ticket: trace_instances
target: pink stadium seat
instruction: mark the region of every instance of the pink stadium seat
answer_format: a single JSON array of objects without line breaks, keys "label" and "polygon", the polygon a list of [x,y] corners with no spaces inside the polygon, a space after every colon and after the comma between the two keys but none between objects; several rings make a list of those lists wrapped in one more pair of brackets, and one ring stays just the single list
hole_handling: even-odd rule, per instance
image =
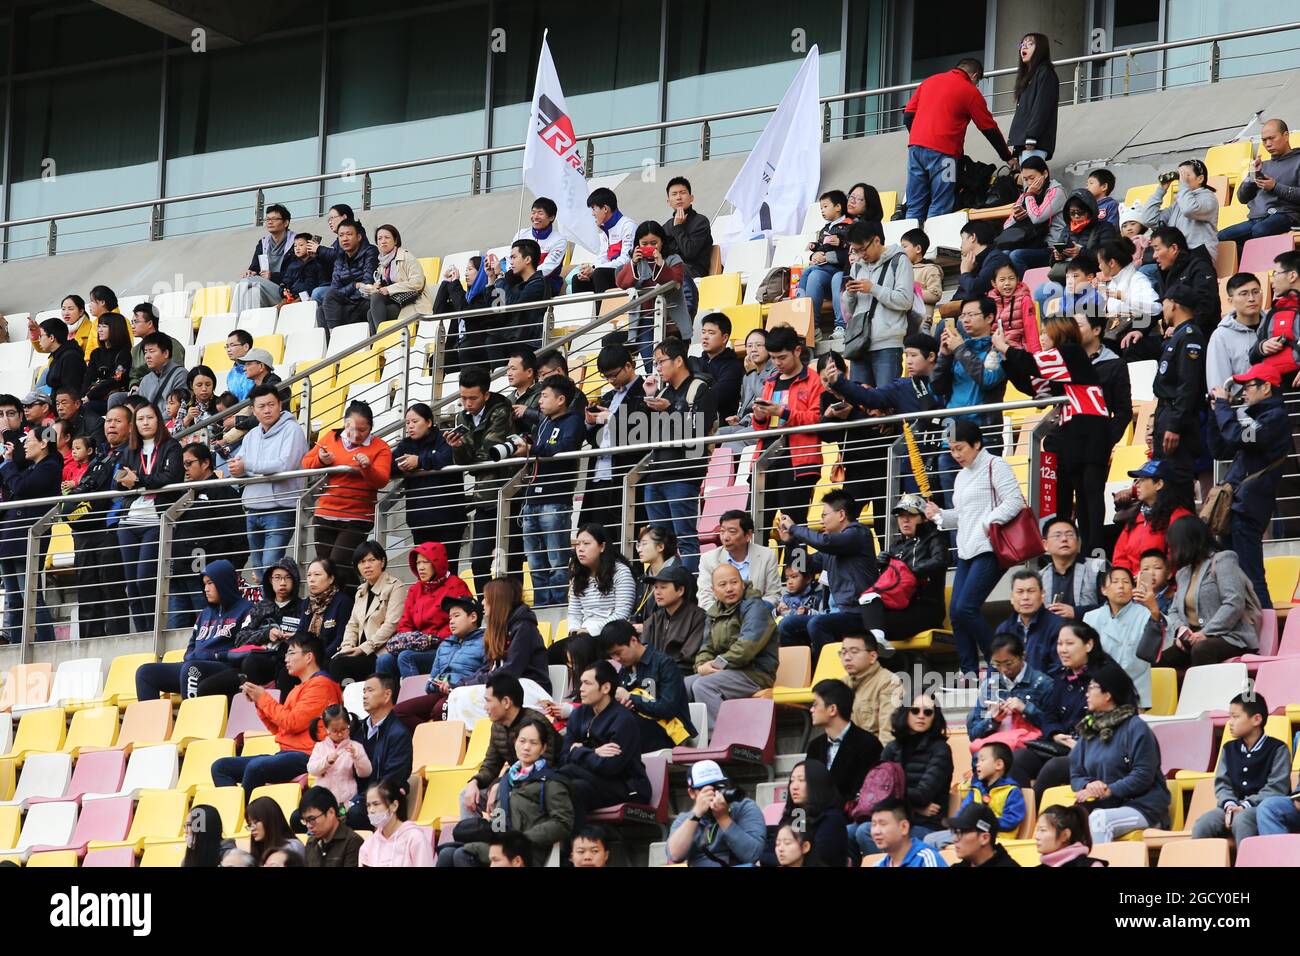
[{"label": "pink stadium seat", "polygon": [[765,823],[769,827],[779,825],[785,810],[785,802],[776,802],[763,807],[763,812]]},{"label": "pink stadium seat", "polygon": [[662,829],[667,825],[669,811],[668,760],[659,756],[643,756],[642,761],[651,785],[651,798],[649,803],[624,803],[599,809],[588,815],[588,821],[607,823],[658,825]]},{"label": "pink stadium seat", "polygon": [[402,679],[397,702],[400,703],[413,698],[423,696],[429,679],[428,675],[421,674],[408,677]]},{"label": "pink stadium seat", "polygon": [[1214,748],[1214,724],[1209,718],[1202,717],[1194,720],[1163,721],[1149,725],[1159,744],[1161,756],[1162,772],[1170,778],[1177,769],[1204,772],[1211,769],[1211,762],[1215,759]]},{"label": "pink stadium seat", "polygon": [[[255,704],[241,693],[236,693],[232,699],[224,737],[230,739],[235,739],[244,734],[258,735],[269,732],[257,713]],[[280,700],[280,690],[272,689],[267,691],[276,702]]]},{"label": "pink stadium seat", "polygon": [[129,833],[134,811],[134,801],[129,796],[88,801],[84,803],[74,832],[68,844],[62,847],[39,847],[40,850],[61,849],[75,849],[80,857],[85,855],[87,845],[91,840],[114,841],[124,841]]},{"label": "pink stadium seat", "polygon": [[1261,696],[1268,705],[1272,714],[1286,713],[1287,704],[1300,704],[1300,657],[1279,659],[1261,664],[1255,676],[1254,691]]},{"label": "pink stadium seat", "polygon": [[705,489],[717,489],[731,486],[734,480],[735,470],[734,453],[731,448],[721,445],[714,448],[711,455],[704,483]]},{"label": "pink stadium seat", "polygon": [[1293,251],[1294,241],[1289,231],[1280,235],[1263,237],[1248,240],[1243,244],[1238,270],[1242,272],[1268,272],[1272,270],[1274,259],[1281,253]]},{"label": "pink stadium seat", "polygon": [[765,765],[771,776],[771,766],[775,758],[775,703],[770,699],[750,699],[724,700],[719,711],[716,725],[711,731],[708,749],[702,749],[680,746],[673,748],[672,759],[674,765],[687,765],[702,760],[741,762]]},{"label": "pink stadium seat", "polygon": [[91,867],[119,868],[136,866],[136,859],[133,846],[99,849],[88,852],[81,863],[82,868]]},{"label": "pink stadium seat", "polygon": [[1246,663],[1249,672],[1254,673],[1260,665],[1268,661],[1292,657],[1300,657],[1300,614],[1288,614],[1281,635],[1276,646],[1271,654],[1265,654],[1261,643],[1261,652],[1257,654],[1247,654],[1233,660]]},{"label": "pink stadium seat", "polygon": [[1300,859],[1300,834],[1281,834],[1283,835],[1256,836],[1243,840],[1237,847],[1235,867],[1294,867]]},{"label": "pink stadium seat", "polygon": [[37,798],[30,802],[46,802],[51,799],[70,800],[80,803],[82,795],[88,793],[114,793],[119,790],[125,774],[127,755],[119,750],[83,751],[76,763],[67,788],[60,798]]},{"label": "pink stadium seat", "polygon": [[1030,290],[1034,291],[1041,285],[1048,280],[1048,276],[1050,271],[1050,267],[1039,267],[1026,270],[1023,277],[1023,281]]},{"label": "pink stadium seat", "polygon": [[[729,510],[737,509],[744,510],[748,508],[749,498],[749,485],[732,485],[727,487],[714,489],[706,496],[697,526],[701,548],[707,545],[717,545],[719,528],[721,515]],[[758,529],[754,540],[765,539],[767,535],[766,529]]]}]

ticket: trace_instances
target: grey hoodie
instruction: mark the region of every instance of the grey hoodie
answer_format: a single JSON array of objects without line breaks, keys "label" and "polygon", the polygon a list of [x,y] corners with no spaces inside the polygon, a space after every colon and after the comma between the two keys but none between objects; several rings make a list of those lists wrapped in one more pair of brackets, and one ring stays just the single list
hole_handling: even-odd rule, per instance
[{"label": "grey hoodie", "polygon": [[164,366],[157,370],[147,372],[141,380],[138,389],[138,394],[165,411],[165,402],[167,395],[178,388],[186,387],[188,374],[185,368],[169,360]]},{"label": "grey hoodie", "polygon": [[858,259],[849,270],[849,279],[870,279],[874,284],[872,290],[865,293],[843,292],[844,312],[850,316],[846,322],[846,354],[850,351],[849,343],[861,335],[873,302],[878,302],[868,331],[870,352],[893,348],[901,349],[908,330],[908,316],[915,298],[915,283],[912,263],[896,244],[885,247],[875,264]]},{"label": "grey hoodie", "polygon": [[[1206,379],[1208,387],[1221,386],[1231,375],[1244,373],[1251,366],[1250,351],[1257,341],[1258,326],[1248,326],[1238,321],[1234,310],[1227,313],[1211,335],[1208,343],[1206,355]],[[1230,383],[1229,388],[1233,395],[1240,390],[1240,386]]]},{"label": "grey hoodie", "polygon": [[1217,254],[1219,201],[1215,192],[1206,187],[1187,190],[1180,187],[1171,205],[1164,209],[1160,208],[1169,186],[1161,184],[1144,204],[1139,214],[1142,222],[1151,228],[1163,224],[1180,229],[1187,238],[1189,248],[1204,246],[1213,262]]},{"label": "grey hoodie", "polygon": [[[245,462],[245,476],[268,475],[286,471],[301,469],[308,446],[305,434],[291,413],[283,410],[280,417],[268,430],[264,430],[260,423],[244,436],[238,455]],[[299,495],[306,485],[305,477],[285,480],[251,484],[244,487],[243,500],[245,510],[268,510],[274,508],[290,508],[295,506]]]}]

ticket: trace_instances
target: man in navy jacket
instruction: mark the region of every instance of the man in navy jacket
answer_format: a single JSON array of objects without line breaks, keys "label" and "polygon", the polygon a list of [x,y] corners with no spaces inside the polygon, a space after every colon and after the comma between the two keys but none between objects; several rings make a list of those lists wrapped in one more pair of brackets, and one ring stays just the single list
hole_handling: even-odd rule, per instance
[{"label": "man in navy jacket", "polygon": [[[682,673],[675,660],[653,647],[643,644],[630,622],[625,620],[615,620],[607,623],[601,631],[600,641],[621,666],[615,697],[617,703],[639,716],[638,727],[641,733],[641,751],[648,752],[672,747],[696,735],[697,731],[690,719],[688,698]],[[675,719],[680,721],[686,737],[673,740],[661,722]]]},{"label": "man in navy jacket", "polygon": [[329,291],[324,295],[322,315],[318,321],[324,328],[332,329],[342,325],[368,321],[370,299],[359,289],[361,285],[373,283],[378,265],[378,249],[364,238],[360,224],[353,220],[344,220],[338,227],[339,252],[334,258]]},{"label": "man in navy jacket", "polygon": [[561,774],[571,786],[577,815],[576,826],[593,810],[626,802],[649,802],[651,795],[650,783],[641,760],[640,718],[616,703],[615,692],[619,684],[618,674],[608,659],[592,663],[580,676],[579,689],[581,705],[573,710],[567,722],[561,757]]},{"label": "man in navy jacket", "polygon": [[363,705],[368,717],[356,721],[352,729],[352,739],[361,742],[372,767],[370,776],[357,779],[358,793],[348,805],[346,823],[354,829],[370,829],[365,803],[365,793],[369,786],[382,780],[389,780],[404,786],[412,773],[413,747],[411,734],[398,718],[391,716],[399,690],[399,680],[393,675],[376,673],[369,676],[363,686]]}]

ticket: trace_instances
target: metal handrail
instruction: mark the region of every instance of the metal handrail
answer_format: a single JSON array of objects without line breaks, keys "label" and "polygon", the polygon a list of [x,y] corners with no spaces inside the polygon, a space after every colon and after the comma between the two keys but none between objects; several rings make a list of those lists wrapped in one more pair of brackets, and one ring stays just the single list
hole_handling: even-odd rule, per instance
[{"label": "metal handrail", "polygon": [[[247,185],[130,202],[33,217],[0,221],[0,229],[46,223],[125,211],[166,206],[252,192],[261,192],[307,184],[360,178],[364,187],[367,178],[378,174],[462,160],[496,156],[523,151],[525,143],[504,146],[485,147],[420,159],[383,164],[357,169],[342,170]],[[1196,46],[1300,30],[1300,20],[1289,23],[1151,44],[1057,60],[1055,66],[1077,66]],[[760,115],[774,112],[779,104],[603,130],[580,137],[586,142]],[[836,94],[818,98],[822,107],[850,100],[905,92],[915,89],[922,80],[907,83]],[[985,72],[985,79],[1014,75],[1017,69],[1009,67]]]}]

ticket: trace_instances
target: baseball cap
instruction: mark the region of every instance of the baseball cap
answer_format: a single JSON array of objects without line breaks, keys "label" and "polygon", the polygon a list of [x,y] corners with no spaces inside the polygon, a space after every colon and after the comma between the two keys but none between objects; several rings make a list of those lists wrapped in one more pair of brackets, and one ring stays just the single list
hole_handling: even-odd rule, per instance
[{"label": "baseball cap", "polygon": [[274,368],[274,358],[268,350],[260,348],[252,348],[238,361],[245,363],[252,361],[261,363],[270,368]]},{"label": "baseball cap", "polygon": [[27,407],[40,403],[48,405],[51,402],[49,396],[44,392],[40,390],[31,390],[22,400],[22,406]]},{"label": "baseball cap", "polygon": [[682,566],[678,564],[662,567],[657,574],[647,576],[645,580],[652,582],[664,582],[684,587],[689,585],[692,579],[691,574]]},{"label": "baseball cap", "polygon": [[1236,382],[1242,384],[1258,380],[1267,382],[1275,388],[1280,387],[1282,379],[1280,370],[1271,364],[1259,363],[1251,366],[1245,373],[1235,375],[1231,378]]},{"label": "baseball cap", "polygon": [[472,596],[446,595],[441,602],[441,609],[445,612],[449,612],[452,607],[459,607],[470,613],[476,613],[481,621],[483,617],[483,611],[481,606]]},{"label": "baseball cap", "polygon": [[997,819],[993,812],[985,803],[971,803],[962,808],[960,812],[944,821],[944,826],[951,830],[964,832],[973,831],[979,831],[993,834],[997,833]]},{"label": "baseball cap", "polygon": [[1167,480],[1173,476],[1164,461],[1152,460],[1146,462],[1141,468],[1127,472],[1128,476],[1135,479],[1145,478]]},{"label": "baseball cap", "polygon": [[1200,302],[1191,288],[1179,285],[1166,292],[1163,298],[1194,311]]},{"label": "baseball cap", "polygon": [[687,785],[691,789],[699,790],[706,786],[721,784],[729,782],[727,777],[717,762],[710,760],[704,760],[693,764],[689,773]]},{"label": "baseball cap", "polygon": [[910,514],[923,515],[925,512],[925,499],[920,495],[916,493],[906,493],[901,496],[893,509],[894,514],[906,513]]}]

